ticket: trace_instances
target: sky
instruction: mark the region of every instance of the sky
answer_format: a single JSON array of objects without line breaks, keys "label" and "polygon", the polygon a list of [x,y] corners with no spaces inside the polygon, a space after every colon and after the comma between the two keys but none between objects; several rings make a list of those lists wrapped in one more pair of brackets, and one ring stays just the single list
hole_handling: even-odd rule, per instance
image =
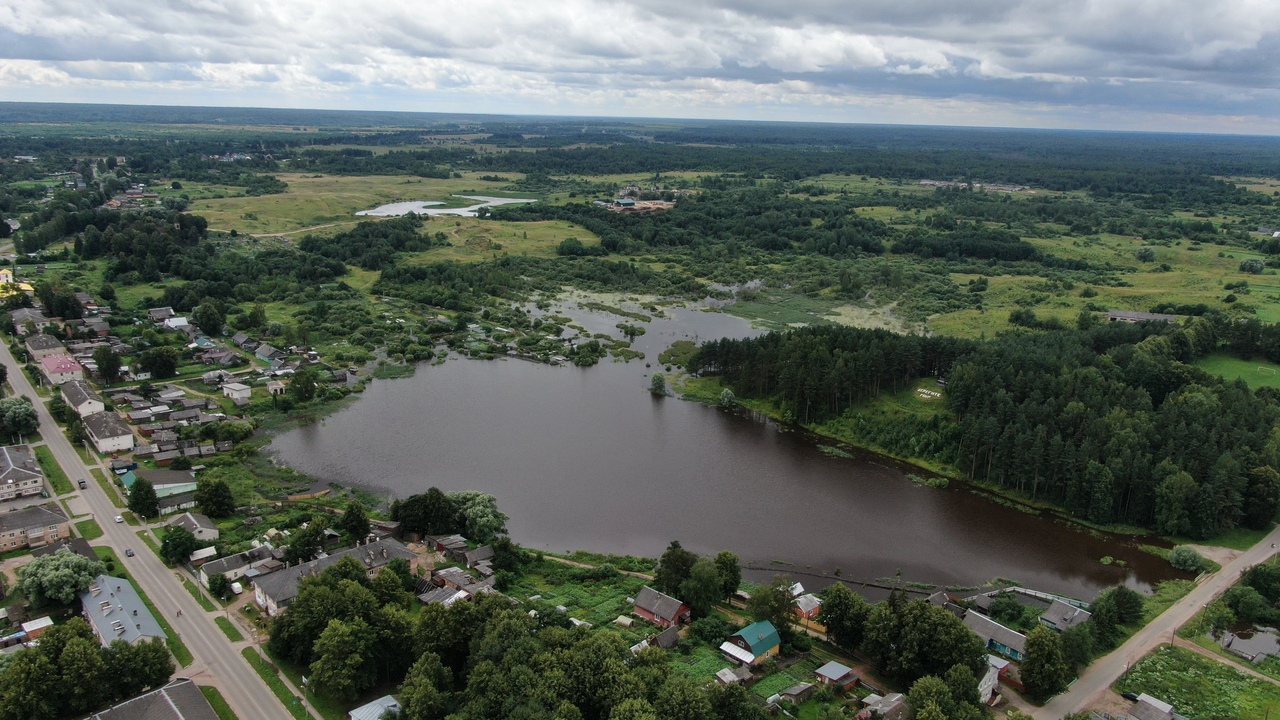
[{"label": "sky", "polygon": [[1269,0],[665,0],[402,1],[366,0],[10,0],[0,5],[0,100],[25,101],[809,121],[1280,134],[1280,2]]}]

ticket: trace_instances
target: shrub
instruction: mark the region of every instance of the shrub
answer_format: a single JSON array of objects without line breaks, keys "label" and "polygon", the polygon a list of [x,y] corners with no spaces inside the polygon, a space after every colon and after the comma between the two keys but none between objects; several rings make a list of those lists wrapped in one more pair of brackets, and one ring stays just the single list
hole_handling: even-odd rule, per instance
[{"label": "shrub", "polygon": [[1170,563],[1174,568],[1188,572],[1195,573],[1201,572],[1204,568],[1204,558],[1189,546],[1182,545],[1174,548],[1169,554],[1168,558]]}]

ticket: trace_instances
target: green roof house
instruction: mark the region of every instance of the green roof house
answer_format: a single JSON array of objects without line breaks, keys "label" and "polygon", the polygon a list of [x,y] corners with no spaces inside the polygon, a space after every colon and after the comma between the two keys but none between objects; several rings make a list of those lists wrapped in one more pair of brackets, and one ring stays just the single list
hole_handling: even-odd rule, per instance
[{"label": "green roof house", "polygon": [[720,647],[721,652],[730,659],[741,664],[751,666],[756,665],[778,654],[780,649],[780,637],[774,625],[768,621],[759,621],[730,636]]}]

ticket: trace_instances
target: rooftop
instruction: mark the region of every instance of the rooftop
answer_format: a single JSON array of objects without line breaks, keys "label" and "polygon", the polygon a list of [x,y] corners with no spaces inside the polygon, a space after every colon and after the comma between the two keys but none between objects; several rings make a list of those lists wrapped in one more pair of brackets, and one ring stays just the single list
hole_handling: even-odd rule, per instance
[{"label": "rooftop", "polygon": [[76,359],[69,355],[61,354],[57,354],[43,357],[40,362],[46,373],[52,374],[57,373],[61,373],[78,372],[82,371],[82,366]]},{"label": "rooftop", "polygon": [[345,557],[352,557],[362,562],[369,568],[381,567],[396,558],[412,559],[416,556],[401,543],[393,539],[386,538],[336,552],[326,557],[295,565],[273,573],[255,581],[255,586],[278,604],[285,603],[297,595],[299,584],[305,575],[318,575],[325,569],[336,564]]},{"label": "rooftop", "polygon": [[85,614],[105,645],[119,639],[131,644],[150,638],[165,638],[166,634],[144,603],[129,580],[100,574],[86,591],[80,593],[80,598]]},{"label": "rooftop", "polygon": [[669,621],[674,621],[679,613],[683,603],[648,586],[644,586],[636,598],[634,603],[635,607],[651,613],[656,617]]},{"label": "rooftop", "polygon": [[161,688],[129,700],[90,716],[85,720],[218,720],[218,716],[196,684],[188,678],[179,678]]},{"label": "rooftop", "polygon": [[15,445],[11,446],[0,447],[0,484],[10,484],[30,480],[43,479],[43,474],[28,445]]},{"label": "rooftop", "polygon": [[39,333],[29,336],[26,340],[26,346],[33,351],[55,349],[59,349],[64,347],[63,343],[54,336],[43,333]]},{"label": "rooftop", "polygon": [[86,383],[80,380],[73,380],[59,385],[59,389],[68,405],[74,408],[78,408],[90,401],[102,402],[102,398]]},{"label": "rooftop", "polygon": [[83,418],[83,422],[87,431],[91,437],[99,439],[119,437],[132,435],[132,431],[126,423],[122,420],[118,414],[112,411],[104,411],[91,414]]},{"label": "rooftop", "polygon": [[61,509],[53,502],[46,505],[38,505],[0,513],[0,532],[4,532],[32,527],[56,524],[67,522],[68,518]]}]

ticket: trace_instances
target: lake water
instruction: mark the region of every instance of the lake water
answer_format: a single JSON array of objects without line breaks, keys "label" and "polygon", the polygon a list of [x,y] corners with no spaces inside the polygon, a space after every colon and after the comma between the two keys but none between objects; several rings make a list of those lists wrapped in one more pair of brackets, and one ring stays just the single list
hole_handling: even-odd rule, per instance
[{"label": "lake water", "polygon": [[[578,549],[657,557],[673,538],[700,554],[729,548],[758,569],[755,579],[786,572],[814,588],[829,583],[818,577],[838,570],[845,579],[873,580],[901,573],[906,580],[970,586],[999,577],[1015,579],[1032,588],[1089,598],[1100,588],[1121,582],[1143,589],[1176,573],[1163,561],[1115,538],[1081,533],[1065,524],[1004,507],[960,488],[936,489],[915,485],[904,477],[911,468],[866,452],[847,459],[822,452],[817,445],[832,443],[745,413],[652,396],[646,389],[658,353],[677,338],[699,339],[756,334],[743,321],[725,314],[673,308],[667,318],[655,318],[635,344],[653,364],[604,362],[592,368],[554,367],[515,360],[483,361],[452,357],[439,366],[420,365],[415,377],[373,382],[356,403],[317,424],[282,434],[270,446],[281,460],[320,479],[383,489],[401,497],[435,486],[445,490],[481,490],[497,496],[513,537],[526,546],[559,551]],[[571,313],[591,332],[615,332],[618,315],[576,309]],[[1128,565],[1099,563],[1105,555]]]},{"label": "lake water", "polygon": [[434,206],[445,205],[443,201],[410,201],[385,204],[372,209],[359,211],[354,214],[361,216],[394,217],[405,215],[411,212],[435,216],[446,215],[473,217],[477,216],[479,208],[490,207],[508,204],[536,202],[532,199],[499,198],[484,196],[454,195],[458,197],[478,202],[465,207],[455,208],[439,208]]}]

